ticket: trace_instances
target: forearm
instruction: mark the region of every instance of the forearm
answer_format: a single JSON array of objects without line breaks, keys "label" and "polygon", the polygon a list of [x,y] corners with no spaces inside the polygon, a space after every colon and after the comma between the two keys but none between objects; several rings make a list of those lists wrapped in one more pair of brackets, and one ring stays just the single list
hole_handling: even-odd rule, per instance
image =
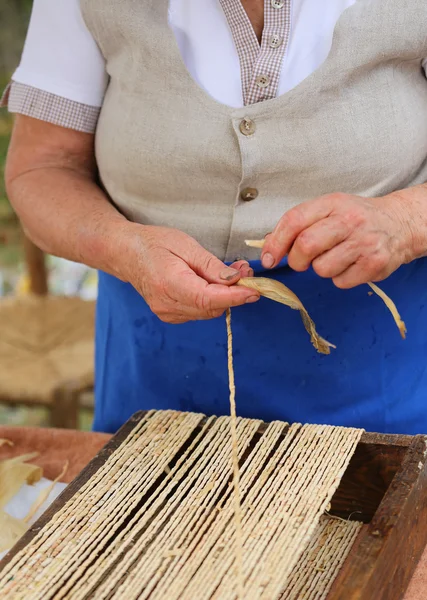
[{"label": "forearm", "polygon": [[86,173],[81,173],[71,168],[55,167],[44,167],[25,172],[7,182],[7,192],[29,238],[45,252],[79,262],[107,272],[123,279],[124,275],[122,266],[131,250],[133,234],[137,226],[128,222],[114,207],[100,188]]},{"label": "forearm", "polygon": [[129,222],[117,211],[97,184],[97,171],[94,147],[94,136],[60,127],[21,115],[17,115],[8,154],[5,176],[7,193],[30,239],[44,251],[106,271],[123,279],[127,279],[123,272],[126,264],[132,263],[140,233],[144,228]]}]

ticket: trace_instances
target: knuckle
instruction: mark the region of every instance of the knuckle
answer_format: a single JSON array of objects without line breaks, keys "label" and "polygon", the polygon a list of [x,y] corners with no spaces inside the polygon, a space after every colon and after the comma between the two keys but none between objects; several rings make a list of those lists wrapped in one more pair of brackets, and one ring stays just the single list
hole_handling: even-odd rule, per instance
[{"label": "knuckle", "polygon": [[312,266],[317,275],[318,275],[323,278],[329,278],[331,277],[333,273],[331,267],[327,262],[321,261],[314,261]]},{"label": "knuckle", "polygon": [[354,228],[358,228],[367,226],[368,221],[368,217],[365,211],[362,207],[355,207],[353,210],[349,211],[349,224]]},{"label": "knuckle", "polygon": [[249,267],[249,264],[247,260],[242,259],[237,261],[236,261],[229,266],[236,269],[241,269],[247,267]]},{"label": "knuckle", "polygon": [[224,313],[226,311],[222,310],[211,310],[213,311],[208,311],[208,317],[211,319],[213,319],[221,317]]},{"label": "knuckle", "polygon": [[386,253],[382,251],[377,251],[370,259],[370,266],[372,271],[377,272],[384,270],[387,266],[389,261],[388,262],[388,257]]},{"label": "knuckle", "polygon": [[343,290],[352,288],[353,287],[350,282],[346,278],[342,277],[335,277],[337,278],[333,278],[333,282],[336,287]]},{"label": "knuckle", "polygon": [[206,295],[204,291],[200,291],[196,293],[194,301],[195,307],[197,310],[203,313],[209,312],[210,309],[211,311],[211,303],[210,298]]},{"label": "knuckle", "polygon": [[173,316],[166,313],[160,313],[153,311],[157,316],[161,322],[166,323],[172,323],[174,322],[174,318]]},{"label": "knuckle", "polygon": [[203,257],[201,266],[203,270],[203,271],[208,272],[212,271],[217,265],[218,259],[214,256],[206,252]]},{"label": "knuckle", "polygon": [[285,229],[290,228],[293,230],[297,229],[302,226],[303,220],[303,214],[301,209],[298,205],[290,210],[284,215],[282,219],[283,219],[282,224]]},{"label": "knuckle", "polygon": [[316,250],[316,242],[312,235],[308,231],[303,231],[298,237],[295,244],[300,251],[303,255],[312,255]]},{"label": "knuckle", "polygon": [[341,218],[343,223],[351,230],[365,225],[367,218],[365,211],[362,206],[354,205],[349,207],[342,213]]},{"label": "knuckle", "polygon": [[150,310],[160,318],[160,315],[163,314],[163,308],[160,304],[155,301],[149,301],[146,303],[148,303]]},{"label": "knuckle", "polygon": [[330,201],[337,204],[337,205],[341,205],[345,202],[349,203],[348,202],[351,198],[352,197],[347,194],[342,192],[336,192],[329,194],[327,197]]}]

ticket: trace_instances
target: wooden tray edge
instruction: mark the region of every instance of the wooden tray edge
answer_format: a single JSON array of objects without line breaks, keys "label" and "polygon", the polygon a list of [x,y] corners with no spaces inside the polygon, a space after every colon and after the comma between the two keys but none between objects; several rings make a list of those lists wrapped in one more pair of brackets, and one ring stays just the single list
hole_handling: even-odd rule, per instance
[{"label": "wooden tray edge", "polygon": [[427,437],[420,435],[414,437],[400,469],[393,480],[371,523],[360,535],[354,552],[352,552],[341,570],[326,600],[402,600],[427,543]]}]

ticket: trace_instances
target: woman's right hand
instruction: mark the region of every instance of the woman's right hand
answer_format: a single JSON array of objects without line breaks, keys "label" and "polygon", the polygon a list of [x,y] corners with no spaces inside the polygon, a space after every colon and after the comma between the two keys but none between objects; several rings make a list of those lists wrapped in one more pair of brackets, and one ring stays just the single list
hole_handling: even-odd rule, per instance
[{"label": "woman's right hand", "polygon": [[253,275],[247,261],[239,261],[228,267],[187,234],[175,229],[153,226],[145,226],[129,223],[125,230],[125,240],[118,246],[129,251],[122,252],[119,271],[121,278],[131,283],[144,298],[153,312],[164,322],[177,324],[195,320],[211,319],[221,316],[227,308],[259,301],[259,295],[252,290],[234,285],[240,278]]}]

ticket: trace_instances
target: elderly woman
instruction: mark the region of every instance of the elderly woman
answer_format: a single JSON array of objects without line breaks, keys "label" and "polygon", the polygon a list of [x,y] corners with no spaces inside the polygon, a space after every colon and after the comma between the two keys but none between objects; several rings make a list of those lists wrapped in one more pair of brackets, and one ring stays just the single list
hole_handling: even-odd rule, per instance
[{"label": "elderly woman", "polygon": [[[424,0],[178,0],[35,0],[24,56],[4,97],[16,118],[6,174],[8,194],[29,236],[45,251],[100,269],[96,349],[96,430],[115,431],[136,409],[169,408],[219,414],[228,413],[225,323],[220,317],[229,306],[233,311],[238,413],[242,416],[357,426],[382,432],[427,433],[427,261],[427,159],[427,83],[424,66],[427,55],[427,13]],[[295,290],[311,313],[321,334],[337,346],[330,356],[319,355],[310,344],[297,313],[260,297],[236,281],[253,273],[275,278]],[[408,339],[403,342],[379,297],[369,295],[368,281],[383,281],[382,288],[394,299],[408,326]],[[267,237],[263,251],[247,248],[243,240]]]}]

